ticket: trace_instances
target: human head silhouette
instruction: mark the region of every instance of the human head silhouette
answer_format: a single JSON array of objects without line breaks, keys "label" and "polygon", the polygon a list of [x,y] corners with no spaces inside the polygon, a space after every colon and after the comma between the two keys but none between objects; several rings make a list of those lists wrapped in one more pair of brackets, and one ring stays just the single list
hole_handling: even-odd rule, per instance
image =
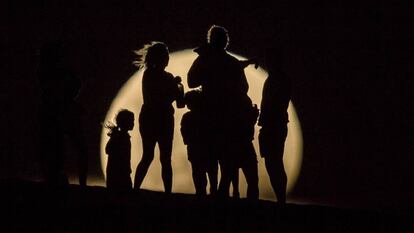
[{"label": "human head silhouette", "polygon": [[134,113],[126,109],[121,109],[117,114],[115,119],[117,127],[122,130],[132,130],[134,126]]},{"label": "human head silhouette", "polygon": [[201,104],[201,90],[197,89],[195,89],[190,91],[189,91],[185,94],[184,99],[184,100],[186,104],[188,109],[192,110],[197,109],[199,109]]},{"label": "human head silhouette", "polygon": [[208,44],[214,48],[221,49],[226,49],[229,43],[229,37],[227,29],[224,28],[224,27],[216,25],[212,25],[208,31],[207,36],[207,40]]},{"label": "human head silhouette", "polygon": [[143,48],[134,52],[138,55],[138,60],[133,62],[140,68],[146,67],[149,68],[159,68],[163,69],[168,65],[169,59],[169,53],[168,48],[165,43],[156,41],[153,41],[143,46]]}]

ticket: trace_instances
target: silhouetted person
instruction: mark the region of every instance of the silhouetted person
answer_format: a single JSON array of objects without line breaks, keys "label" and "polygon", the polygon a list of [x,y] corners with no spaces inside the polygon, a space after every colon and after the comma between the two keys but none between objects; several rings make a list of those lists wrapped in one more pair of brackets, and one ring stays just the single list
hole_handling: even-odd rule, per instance
[{"label": "silhouetted person", "polygon": [[[254,132],[254,127],[256,123],[259,111],[256,105],[250,105],[251,107],[245,109],[245,112],[240,112],[240,116],[243,121],[238,128],[231,129],[233,134],[231,137],[233,139],[226,141],[229,143],[226,152],[234,156],[228,156],[228,158],[232,160],[226,163],[230,163],[229,171],[222,170],[222,173],[227,172],[231,172],[230,179],[233,189],[233,197],[238,197],[238,170],[241,169],[246,179],[248,185],[247,196],[250,199],[257,199],[259,195],[258,181],[257,155],[253,146]],[[224,180],[220,182],[230,182]],[[221,162],[225,163],[226,161]]]},{"label": "silhouetted person", "polygon": [[108,156],[108,160],[106,170],[106,182],[107,188],[114,190],[118,190],[123,191],[127,190],[132,189],[132,184],[130,175],[131,173],[131,168],[130,164],[131,156],[131,147],[130,136],[128,133],[128,131],[132,130],[134,126],[134,114],[127,110],[123,109],[118,112],[115,119],[116,125],[110,123],[104,126],[111,131],[107,134],[110,138],[107,144],[106,143],[105,151]]},{"label": "silhouetted person", "polygon": [[66,80],[65,83],[64,105],[63,124],[64,135],[67,139],[72,141],[78,153],[78,161],[77,161],[79,177],[79,184],[82,186],[86,186],[87,182],[87,174],[88,166],[87,149],[85,137],[84,132],[84,127],[82,121],[85,114],[85,110],[83,107],[76,99],[77,96],[81,87],[81,80],[74,76],[71,78]]},{"label": "silhouetted person", "polygon": [[[258,181],[258,177],[254,175],[257,174],[257,168],[255,172],[255,166],[254,164],[258,161],[254,161],[257,155],[256,154],[252,143],[246,141],[245,144],[240,146],[240,148],[234,148],[236,149],[240,149],[240,154],[246,155],[238,160],[234,161],[235,165],[234,174],[231,175],[232,195],[233,198],[240,198],[239,187],[239,169],[244,167],[243,172],[244,174],[247,173],[247,177],[250,179],[248,183],[252,184]],[[246,125],[247,129],[245,128],[252,136],[253,141],[254,130],[254,126],[257,120],[258,112],[257,106],[255,105],[252,110],[254,112],[247,112],[241,116],[245,117],[249,117],[251,113],[255,115],[255,119],[251,123]],[[240,61],[240,64],[243,69],[251,64],[255,64],[255,68],[258,69],[258,63],[256,59],[252,59]],[[258,190],[252,191],[255,189],[250,189],[250,193],[257,193],[258,196]],[[257,195],[255,194],[250,194],[250,197]]]},{"label": "silhouetted person", "polygon": [[[154,151],[156,143],[158,143],[162,170],[162,178],[164,185],[165,193],[171,193],[172,183],[172,176],[171,157],[174,126],[174,108],[172,105],[173,101],[182,99],[183,89],[180,89],[181,78],[172,75],[164,70],[169,61],[169,52],[167,46],[161,42],[153,42],[135,53],[140,56],[140,60],[136,62],[139,68],[146,68],[144,72],[142,81],[143,103],[139,117],[139,128],[142,140],[143,148],[143,153],[142,158],[137,167],[134,184],[134,189],[139,189],[150,165],[154,157]],[[177,103],[177,106],[181,105]]]},{"label": "silhouetted person", "polygon": [[40,51],[40,63],[37,71],[41,93],[40,116],[40,151],[42,168],[45,180],[49,185],[58,186],[67,185],[68,181],[64,171],[64,150],[63,145],[65,129],[64,128],[64,116],[67,106],[68,92],[66,84],[73,78],[73,72],[66,67],[63,60],[63,48],[61,43],[57,42],[53,42],[43,45]]},{"label": "silhouetted person", "polygon": [[[203,104],[205,107],[205,115],[208,120],[209,130],[208,134],[210,139],[208,142],[213,151],[219,159],[220,167],[222,174],[219,186],[219,194],[222,196],[228,196],[231,179],[235,177],[240,150],[236,148],[251,138],[247,131],[239,131],[246,122],[246,117],[242,115],[252,106],[250,99],[247,94],[248,88],[248,84],[244,72],[244,68],[250,63],[239,60],[227,53],[226,49],[229,42],[229,38],[227,30],[220,26],[213,25],[209,30],[207,36],[207,43],[193,50],[199,55],[193,63],[188,73],[188,84],[190,88],[193,88],[201,86],[203,91]],[[253,179],[249,179],[248,189],[257,190],[257,182]],[[255,192],[251,191],[249,198],[256,198]],[[244,142],[240,143],[240,137],[242,137]]]},{"label": "silhouetted person", "polygon": [[282,70],[282,61],[280,53],[275,49],[267,49],[265,56],[265,61],[269,74],[264,84],[262,96],[261,109],[258,123],[261,127],[259,135],[260,154],[265,160],[265,165],[273,188],[279,204],[285,204],[286,200],[286,193],[287,177],[284,169],[283,158],[285,140],[287,136],[288,113],[287,111],[290,99],[291,99],[291,82],[289,78]]},{"label": "silhouetted person", "polygon": [[[257,157],[252,141],[254,138],[254,128],[259,114],[259,110],[255,104],[250,108],[246,108],[240,115],[245,120],[243,124],[241,124],[239,128],[234,130],[233,131],[237,140],[234,140],[237,142],[234,146],[232,153],[236,153],[240,155],[235,161],[235,169],[231,179],[231,183],[233,188],[233,197],[239,198],[239,192],[238,188],[239,182],[239,169],[241,169],[251,187],[248,191],[248,196],[254,199],[256,199],[252,197],[258,197],[259,190],[258,189],[258,182]],[[250,99],[246,99],[250,103]],[[246,61],[250,64],[251,61]]]},{"label": "silhouetted person", "polygon": [[189,111],[183,115],[181,122],[181,131],[184,143],[187,147],[188,159],[191,163],[192,169],[192,174],[194,185],[195,185],[196,195],[201,196],[205,196],[206,194],[207,179],[206,175],[207,173],[210,183],[210,194],[214,195],[217,190],[217,182],[218,162],[215,154],[211,152],[206,142],[209,140],[207,133],[206,135],[207,128],[205,116],[203,110],[201,91],[202,90],[197,89],[189,91],[185,95],[185,102]]}]

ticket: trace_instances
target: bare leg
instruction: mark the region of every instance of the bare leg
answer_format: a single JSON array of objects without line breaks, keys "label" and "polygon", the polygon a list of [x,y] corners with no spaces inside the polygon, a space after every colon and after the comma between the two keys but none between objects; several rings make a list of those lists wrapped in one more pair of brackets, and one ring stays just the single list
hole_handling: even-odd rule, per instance
[{"label": "bare leg", "polygon": [[257,162],[253,160],[254,161],[250,162],[242,167],[242,170],[246,178],[247,184],[248,185],[247,192],[247,198],[250,199],[255,200],[259,198],[258,178],[258,173]]},{"label": "bare leg", "polygon": [[199,196],[204,196],[206,195],[206,191],[207,179],[205,171],[203,168],[203,164],[201,164],[198,162],[192,162],[192,175],[194,184],[196,191],[196,195]]},{"label": "bare leg", "polygon": [[211,195],[215,195],[217,191],[218,177],[217,179],[218,167],[218,161],[216,160],[212,161],[210,161],[209,166],[207,171],[209,179],[210,185],[210,193]]},{"label": "bare leg", "polygon": [[262,155],[265,159],[265,163],[266,169],[270,179],[272,187],[274,191],[279,204],[285,204],[286,200],[286,194],[287,178],[283,162],[283,157],[285,140],[287,133],[287,128],[281,128],[279,129],[271,129],[270,131],[266,131],[260,132],[259,137],[260,150]]},{"label": "bare leg", "polygon": [[159,141],[160,155],[160,160],[162,168],[162,179],[164,184],[164,188],[166,193],[171,193],[172,187],[172,175],[173,177],[171,162],[172,142],[172,135],[170,138],[168,134],[167,137]]},{"label": "bare leg", "polygon": [[232,181],[231,181],[233,189],[233,195],[231,195],[235,198],[240,198],[239,189],[239,175],[238,168],[236,169],[234,169],[234,173],[232,177]]},{"label": "bare leg", "polygon": [[229,196],[229,189],[231,181],[232,175],[232,173],[230,165],[226,162],[222,161],[220,164],[221,176],[218,189],[218,195],[225,198]]},{"label": "bare leg", "polygon": [[285,204],[286,200],[286,194],[287,178],[284,167],[282,159],[274,158],[265,158],[265,164],[272,186],[273,189],[276,195],[278,203],[283,204]]},{"label": "bare leg", "polygon": [[146,176],[149,167],[152,161],[153,161],[154,155],[155,140],[150,139],[146,139],[142,136],[143,150],[143,155],[141,160],[137,167],[135,176],[134,185],[134,189],[138,190],[140,188],[145,176]]}]

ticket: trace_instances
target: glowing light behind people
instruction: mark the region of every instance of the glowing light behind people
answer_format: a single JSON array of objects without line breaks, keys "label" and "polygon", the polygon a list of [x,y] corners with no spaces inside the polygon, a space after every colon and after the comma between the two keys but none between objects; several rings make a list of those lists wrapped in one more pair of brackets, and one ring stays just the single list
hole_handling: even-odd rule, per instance
[{"label": "glowing light behind people", "polygon": [[[182,139],[180,131],[180,123],[182,116],[188,108],[176,109],[175,114],[175,126],[172,157],[173,177],[173,186],[172,191],[179,193],[194,193],[195,191],[191,174],[191,166],[187,158],[187,151]],[[291,102],[288,110],[289,114],[288,135],[286,141],[284,160],[288,181],[287,191],[292,190],[300,171],[302,160],[302,136],[299,119]],[[137,71],[122,87],[113,101],[105,117],[105,122],[112,120],[118,110],[122,108],[128,109],[138,116],[142,102],[142,91],[141,87],[142,75],[142,71]],[[186,75],[197,54],[190,49],[171,53],[169,64],[166,70],[176,76],[182,76],[185,91],[189,90],[188,88]],[[260,106],[263,84],[267,74],[262,68],[255,69],[251,64],[245,71],[249,85],[249,90],[248,94],[254,103]],[[263,159],[260,157],[257,136],[260,127],[256,126],[254,145],[258,156],[259,180],[260,199],[275,200],[275,196],[271,187],[270,182],[265,169]],[[159,161],[159,152],[157,147],[155,151],[155,156],[154,161],[148,171],[141,188],[150,190],[163,191],[163,185],[161,177],[161,169]],[[132,172],[131,177],[135,177],[135,169],[142,156],[142,148],[141,139],[138,128],[139,127],[137,116],[135,120],[135,128],[130,132],[132,148],[131,151],[131,166]],[[107,159],[104,148],[108,140],[107,130],[103,128],[101,135],[101,164],[103,173],[105,174]],[[245,197],[246,193],[246,184],[243,173],[240,171],[240,191],[241,197]],[[243,57],[232,54],[240,59],[244,59]],[[173,105],[176,106],[174,101]]]}]

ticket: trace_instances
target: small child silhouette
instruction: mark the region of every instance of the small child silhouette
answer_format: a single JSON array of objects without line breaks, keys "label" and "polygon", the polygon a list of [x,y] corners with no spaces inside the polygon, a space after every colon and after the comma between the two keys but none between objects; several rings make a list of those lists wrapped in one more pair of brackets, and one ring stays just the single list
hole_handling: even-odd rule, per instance
[{"label": "small child silhouette", "polygon": [[208,136],[206,133],[205,117],[202,106],[202,94],[200,89],[195,89],[186,93],[184,99],[185,102],[189,111],[183,115],[181,122],[181,131],[184,143],[187,147],[188,159],[191,163],[192,167],[192,175],[197,197],[198,196],[206,196],[206,190],[207,180],[206,175],[207,173],[210,183],[210,194],[215,194],[217,190],[217,184],[218,160],[213,157],[214,153],[211,153],[207,145]]},{"label": "small child silhouette", "polygon": [[109,123],[104,126],[111,131],[107,134],[110,138],[106,146],[105,151],[108,156],[108,161],[106,170],[107,178],[106,182],[107,188],[119,190],[127,190],[132,188],[132,184],[130,175],[131,171],[130,163],[131,155],[131,149],[130,136],[128,133],[128,131],[132,130],[134,126],[134,114],[128,110],[123,109],[118,112],[115,119],[116,125]]}]

